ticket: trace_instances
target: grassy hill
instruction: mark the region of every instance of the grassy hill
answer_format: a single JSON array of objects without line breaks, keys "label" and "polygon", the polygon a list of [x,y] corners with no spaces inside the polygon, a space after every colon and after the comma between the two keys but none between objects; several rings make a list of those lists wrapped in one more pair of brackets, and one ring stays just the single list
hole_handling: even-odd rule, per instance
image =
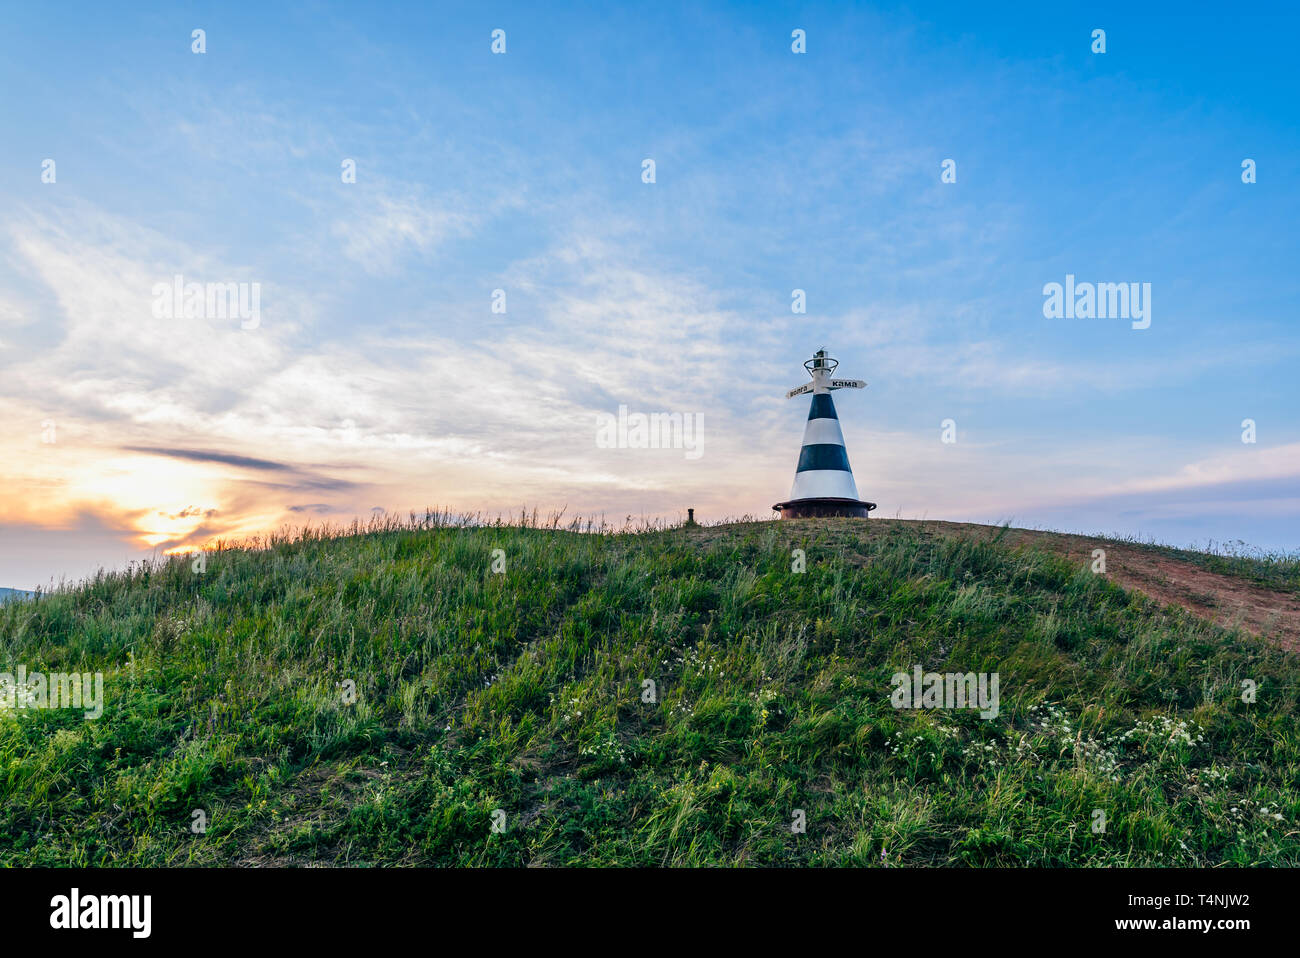
[{"label": "grassy hill", "polygon": [[[209,554],[202,574],[180,558],[0,608],[0,671],[103,672],[105,712],[93,721],[72,710],[0,710],[0,863],[48,865],[276,864],[545,865],[1300,865],[1300,659],[1275,643],[1151,601],[1029,535],[991,528],[881,520],[795,520],[611,534],[522,527],[455,528],[436,515],[333,535],[309,532]],[[1000,678],[1000,714],[984,721],[975,711],[894,709],[889,677],[917,666],[936,672],[996,672]],[[1296,597],[1296,561],[1233,558],[1218,571]],[[1205,567],[1210,560],[1165,549],[1163,559]],[[793,548],[805,550],[806,572],[794,572]],[[1241,700],[1245,680],[1259,688],[1254,703]]]}]

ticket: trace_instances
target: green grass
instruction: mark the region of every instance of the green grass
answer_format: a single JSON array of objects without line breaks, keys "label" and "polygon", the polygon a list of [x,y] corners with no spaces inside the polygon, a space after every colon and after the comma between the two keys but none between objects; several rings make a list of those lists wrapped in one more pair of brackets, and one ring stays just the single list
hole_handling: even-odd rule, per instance
[{"label": "green grass", "polygon": [[[514,526],[458,527],[439,515],[337,535],[308,532],[209,554],[203,575],[178,558],[0,608],[1,670],[104,672],[106,706],[98,721],[68,710],[0,710],[0,862],[7,865],[322,864],[359,865],[1300,865],[1300,666],[1294,656],[1147,600],[1049,554],[901,523],[802,521],[619,533]],[[987,722],[970,710],[895,711],[889,676],[919,663],[928,671],[998,672],[1001,714]],[[807,572],[792,573],[792,548],[806,549]],[[1255,703],[1241,701],[1243,680],[1259,685]],[[1240,566],[1236,573],[1266,580],[1275,573]],[[493,549],[504,550],[505,572],[493,573]],[[207,817],[206,833],[191,830],[196,809]],[[657,702],[642,701],[647,679],[656,683]],[[806,832],[791,831],[796,809],[806,816]],[[493,833],[494,810],[504,811],[504,831]]]}]

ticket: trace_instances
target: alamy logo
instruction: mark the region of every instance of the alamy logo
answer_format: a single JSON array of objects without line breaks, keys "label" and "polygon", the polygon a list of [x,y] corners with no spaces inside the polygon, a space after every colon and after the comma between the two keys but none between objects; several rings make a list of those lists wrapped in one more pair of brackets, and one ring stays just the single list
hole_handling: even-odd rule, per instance
[{"label": "alamy logo", "polygon": [[890,683],[895,687],[891,697],[891,704],[896,709],[956,709],[963,708],[980,709],[980,718],[987,720],[996,718],[999,713],[999,673],[923,673],[921,665],[915,665],[912,674],[900,672],[894,674]]},{"label": "alamy logo", "polygon": [[135,938],[149,938],[151,933],[151,895],[81,895],[78,888],[73,887],[69,895],[56,895],[51,900],[50,927],[57,930],[94,929],[131,929]]},{"label": "alamy logo", "polygon": [[0,673],[0,713],[13,710],[66,708],[83,710],[85,720],[97,719],[103,714],[103,673],[28,673],[25,665],[18,665],[16,678],[13,673]]},{"label": "alamy logo", "polygon": [[1065,284],[1050,282],[1044,285],[1042,292],[1044,296],[1043,315],[1047,318],[1067,318],[1130,319],[1132,329],[1147,329],[1151,322],[1151,283],[1076,283],[1074,274],[1067,274]]},{"label": "alamy logo", "polygon": [[159,282],[152,287],[153,302],[152,309],[153,317],[161,319],[199,318],[204,319],[241,319],[241,329],[254,329],[260,327],[260,283],[211,283],[185,282],[182,274],[175,274],[171,283]]},{"label": "alamy logo", "polygon": [[702,454],[702,413],[629,413],[627,405],[619,405],[617,416],[607,413],[597,413],[596,446],[603,449],[655,449],[664,448],[685,450],[685,459],[692,460],[699,459]]}]

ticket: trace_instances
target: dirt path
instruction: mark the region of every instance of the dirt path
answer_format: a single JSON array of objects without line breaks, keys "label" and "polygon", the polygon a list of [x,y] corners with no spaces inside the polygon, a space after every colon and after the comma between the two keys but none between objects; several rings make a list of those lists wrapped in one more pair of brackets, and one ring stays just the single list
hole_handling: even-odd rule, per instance
[{"label": "dirt path", "polygon": [[[1146,547],[1077,535],[1021,529],[1008,529],[1001,540],[1012,547],[1022,545],[1053,551],[1070,561],[1091,565],[1093,549],[1104,548],[1106,555],[1106,574],[1125,588],[1135,589],[1164,604],[1180,606],[1198,616],[1228,628],[1240,627],[1293,651],[1300,651],[1300,594],[1272,589],[1249,580],[1208,570],[1188,560],[1172,557]],[[999,527],[962,523],[919,521],[918,525],[946,534],[958,533],[990,538],[999,533]],[[870,520],[885,523],[909,520]]]}]

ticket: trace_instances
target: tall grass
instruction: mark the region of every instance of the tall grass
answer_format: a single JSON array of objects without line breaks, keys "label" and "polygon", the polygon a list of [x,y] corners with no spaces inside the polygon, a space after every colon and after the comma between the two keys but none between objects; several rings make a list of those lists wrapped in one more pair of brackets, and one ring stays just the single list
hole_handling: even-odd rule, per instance
[{"label": "tall grass", "polygon": [[[1131,594],[1048,553],[896,523],[791,521],[683,529],[629,518],[622,525],[530,513],[504,518],[430,511],[218,545],[198,575],[187,557],[164,558],[0,609],[2,670],[104,672],[108,703],[97,722],[68,711],[0,711],[0,863],[115,865],[263,863],[549,865],[1201,865],[1300,864],[1296,659],[1285,653]],[[917,664],[928,671],[999,672],[1002,698],[998,718],[984,722],[974,712],[894,710],[889,676]],[[794,548],[806,551],[806,572],[792,572]],[[1243,701],[1243,681],[1258,688],[1254,703]]]}]

